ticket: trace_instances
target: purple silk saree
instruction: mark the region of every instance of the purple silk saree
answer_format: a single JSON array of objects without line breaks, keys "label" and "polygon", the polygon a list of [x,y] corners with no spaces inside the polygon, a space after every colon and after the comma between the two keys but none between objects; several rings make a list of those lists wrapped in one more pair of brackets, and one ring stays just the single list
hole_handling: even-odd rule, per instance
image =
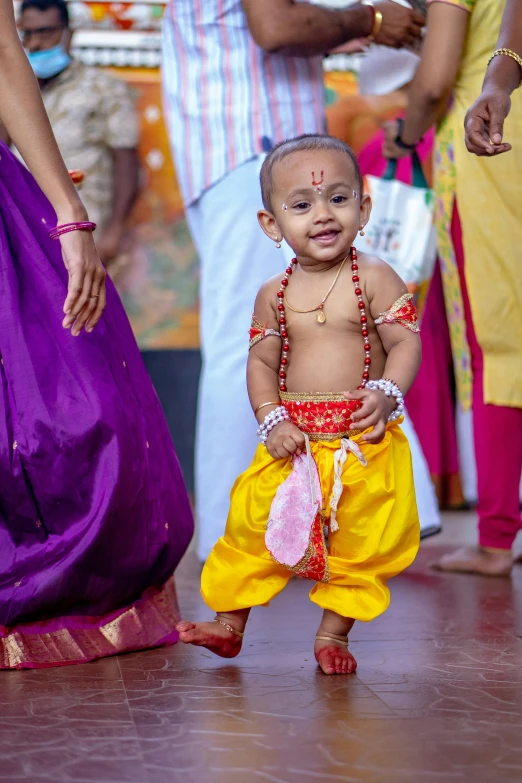
[{"label": "purple silk saree", "polygon": [[54,212],[30,174],[0,144],[0,668],[34,668],[83,662],[107,655],[176,642],[177,605],[173,573],[193,536],[193,520],[179,465],[160,405],[145,369],[124,310],[109,280],[107,309],[95,332],[75,338],[61,326],[67,283],[59,242],[48,240],[47,232],[56,222]]}]

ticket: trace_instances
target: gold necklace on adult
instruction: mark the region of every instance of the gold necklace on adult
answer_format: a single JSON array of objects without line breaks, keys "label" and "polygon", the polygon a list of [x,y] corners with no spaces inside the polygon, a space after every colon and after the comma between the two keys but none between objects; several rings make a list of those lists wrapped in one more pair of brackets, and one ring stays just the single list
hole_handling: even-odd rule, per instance
[{"label": "gold necklace on adult", "polygon": [[335,286],[338,280],[347,258],[347,256],[341,263],[337,273],[330,287],[325,296],[320,303],[320,304],[313,308],[305,310],[300,310],[292,307],[288,301],[285,289],[284,296],[284,304],[292,311],[299,314],[305,314],[317,312],[316,321],[320,324],[324,324],[326,321],[326,315],[324,312],[324,305]]}]

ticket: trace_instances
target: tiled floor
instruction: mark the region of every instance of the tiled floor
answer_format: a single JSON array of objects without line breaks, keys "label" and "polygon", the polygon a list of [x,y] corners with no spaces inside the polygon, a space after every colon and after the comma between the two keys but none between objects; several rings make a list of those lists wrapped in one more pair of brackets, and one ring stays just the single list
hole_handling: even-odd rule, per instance
[{"label": "tiled floor", "polygon": [[[522,566],[517,566],[512,581],[436,574],[427,565],[447,544],[473,536],[473,518],[457,515],[449,519],[443,536],[425,542],[415,566],[393,582],[391,609],[372,624],[355,626],[351,647],[360,664],[357,677],[325,677],[317,672],[310,649],[319,611],[307,601],[307,584],[297,580],[267,609],[255,610],[241,658],[226,663],[205,652],[181,646],[57,670],[0,673],[0,780],[57,783],[307,783],[432,783],[520,783],[522,772]],[[191,555],[181,568],[179,586],[185,617],[208,617],[197,590],[199,568]]]}]

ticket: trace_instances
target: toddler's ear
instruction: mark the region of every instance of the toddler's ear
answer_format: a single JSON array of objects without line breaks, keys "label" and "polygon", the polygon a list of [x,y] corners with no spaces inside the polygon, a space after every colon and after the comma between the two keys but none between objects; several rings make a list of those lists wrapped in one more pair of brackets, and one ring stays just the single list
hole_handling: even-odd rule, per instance
[{"label": "toddler's ear", "polygon": [[277,243],[282,241],[283,235],[281,230],[277,223],[273,214],[268,211],[263,209],[258,212],[258,221],[265,234],[273,241]]},{"label": "toddler's ear", "polygon": [[363,229],[368,222],[370,218],[372,207],[372,202],[371,197],[368,193],[364,193],[361,198],[360,211],[360,224]]}]

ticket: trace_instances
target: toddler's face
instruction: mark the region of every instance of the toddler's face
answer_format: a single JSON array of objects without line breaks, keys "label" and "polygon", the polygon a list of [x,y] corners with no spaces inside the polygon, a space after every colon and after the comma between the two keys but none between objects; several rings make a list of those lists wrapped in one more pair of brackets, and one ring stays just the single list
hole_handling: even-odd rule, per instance
[{"label": "toddler's face", "polygon": [[273,178],[272,213],[260,212],[260,222],[266,233],[273,238],[275,233],[283,236],[300,259],[318,262],[331,262],[346,256],[359,230],[368,220],[371,204],[369,196],[362,196],[353,163],[347,155],[337,150],[319,150],[293,153],[274,167]]}]

